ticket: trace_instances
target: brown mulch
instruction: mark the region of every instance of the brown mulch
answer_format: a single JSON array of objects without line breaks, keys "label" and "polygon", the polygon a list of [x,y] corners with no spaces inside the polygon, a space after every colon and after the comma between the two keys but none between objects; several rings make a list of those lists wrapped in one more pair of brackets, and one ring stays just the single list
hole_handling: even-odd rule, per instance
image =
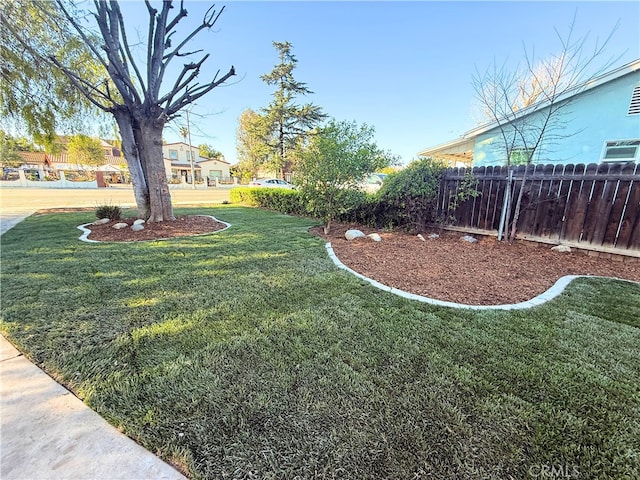
[{"label": "brown mulch", "polygon": [[129,228],[125,228],[118,230],[113,228],[113,225],[120,223],[127,223],[130,227],[137,218],[129,218],[112,221],[103,225],[89,225],[85,226],[92,232],[88,235],[88,239],[92,240],[108,242],[121,242],[144,241],[164,239],[198,235],[210,233],[223,229],[226,225],[207,216],[180,216],[175,219],[176,220],[143,224],[144,229],[140,231],[134,231]]},{"label": "brown mulch", "polygon": [[[434,230],[421,233],[426,241],[420,240],[415,234],[376,231],[365,227],[334,224],[329,235],[325,235],[320,227],[309,230],[330,242],[336,255],[343,263],[357,272],[391,287],[440,300],[473,305],[493,305],[526,301],[544,292],[564,275],[592,275],[616,277],[640,282],[640,259],[615,255],[594,256],[581,252],[561,253],[550,250],[552,245],[521,241],[510,243],[496,241],[495,237],[476,236],[478,243],[470,243],[459,239],[464,233]],[[111,227],[115,222],[99,226],[88,226],[92,231],[88,239],[109,242],[152,240],[211,233],[226,227],[223,223],[205,216],[181,216],[174,221],[145,224],[145,230],[135,232],[128,228],[116,230]],[[367,234],[377,232],[383,238],[380,243],[367,238],[347,241],[343,235],[348,228],[358,228]],[[441,235],[436,239],[428,239],[433,232]],[[135,219],[120,220],[131,225]]]},{"label": "brown mulch", "polygon": [[[355,227],[367,234],[377,232],[382,238],[382,242],[375,242],[368,238],[346,241],[344,234],[350,226],[344,225],[332,226],[330,235],[324,235],[320,227],[313,231],[330,242],[336,255],[342,263],[359,273],[390,287],[440,300],[473,305],[494,305],[526,301],[544,292],[564,275],[597,275],[640,281],[640,258],[611,255],[607,258],[591,256],[583,252],[560,253],[551,250],[552,245],[521,241],[510,243],[497,241],[495,237],[473,236],[478,239],[478,243],[470,243],[460,239],[465,233],[446,231],[429,231],[421,233],[426,241],[422,241],[414,234],[395,232],[381,232],[359,226]],[[428,238],[433,232],[441,236],[436,239]]]}]

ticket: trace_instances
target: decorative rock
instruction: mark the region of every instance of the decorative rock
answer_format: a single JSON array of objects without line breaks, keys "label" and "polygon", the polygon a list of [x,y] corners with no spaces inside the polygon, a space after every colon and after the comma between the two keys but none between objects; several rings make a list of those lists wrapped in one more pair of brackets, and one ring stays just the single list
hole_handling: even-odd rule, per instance
[{"label": "decorative rock", "polygon": [[144,226],[140,223],[134,223],[131,228],[134,231],[140,231],[144,229]]},{"label": "decorative rock", "polygon": [[110,222],[110,219],[108,218],[101,218],[103,219],[96,220],[96,221],[91,224],[93,225],[102,225]]},{"label": "decorative rock", "polygon": [[145,223],[145,220],[143,219],[138,219],[134,221],[133,225],[140,225]]},{"label": "decorative rock", "polygon": [[120,230],[119,229],[127,228],[129,225],[126,223],[120,222],[122,223],[117,223],[112,226],[112,228]]},{"label": "decorative rock", "polygon": [[552,246],[551,250],[563,253],[569,253],[571,252],[571,248],[569,246],[563,245],[558,245],[553,247]]},{"label": "decorative rock", "polygon": [[427,240],[420,234],[417,235],[417,236],[421,241],[425,242]]},{"label": "decorative rock", "polygon": [[461,240],[471,243],[475,243],[479,241],[475,238],[471,236],[467,235],[460,237]]},{"label": "decorative rock", "polygon": [[433,233],[429,235],[429,238],[433,240],[434,239],[436,239],[440,237],[439,234]]},{"label": "decorative rock", "polygon": [[356,238],[361,238],[365,237],[365,235],[362,231],[354,229],[350,229],[345,232],[345,238],[350,241]]},{"label": "decorative rock", "polygon": [[375,233],[373,233],[366,236],[370,238],[370,239],[376,242],[378,242],[382,241],[382,239],[379,234]]}]

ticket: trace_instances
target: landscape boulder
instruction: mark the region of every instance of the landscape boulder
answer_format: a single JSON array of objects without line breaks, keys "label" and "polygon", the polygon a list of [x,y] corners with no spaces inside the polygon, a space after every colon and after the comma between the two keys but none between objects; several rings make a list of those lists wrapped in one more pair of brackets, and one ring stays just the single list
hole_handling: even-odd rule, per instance
[{"label": "landscape boulder", "polygon": [[378,242],[382,241],[382,240],[381,236],[377,233],[373,233],[366,236],[370,238],[370,239],[376,242]]},{"label": "landscape boulder", "polygon": [[469,235],[466,235],[459,238],[462,240],[471,243],[475,243],[479,241],[476,238]]},{"label": "landscape boulder", "polygon": [[110,222],[110,219],[108,218],[102,218],[98,220],[97,220],[91,224],[93,225],[102,225]]},{"label": "landscape boulder", "polygon": [[143,219],[138,219],[134,221],[133,225],[140,225],[145,223],[145,220]]},{"label": "landscape boulder", "polygon": [[358,238],[364,238],[365,234],[361,231],[356,229],[350,229],[345,232],[345,238],[350,241],[355,239]]},{"label": "landscape boulder", "polygon": [[424,242],[426,241],[426,240],[422,234],[418,234],[417,237],[419,239]]},{"label": "landscape boulder", "polygon": [[562,253],[569,253],[571,252],[571,248],[569,246],[563,245],[558,245],[553,247],[552,246],[551,250]]},{"label": "landscape boulder", "polygon": [[441,236],[439,234],[433,233],[429,235],[429,238],[433,240],[433,239],[437,239]]},{"label": "landscape boulder", "polygon": [[144,226],[140,223],[134,223],[131,228],[134,231],[139,231],[144,230]]},{"label": "landscape boulder", "polygon": [[113,225],[112,228],[120,230],[120,229],[127,228],[129,225],[127,223],[121,222]]}]

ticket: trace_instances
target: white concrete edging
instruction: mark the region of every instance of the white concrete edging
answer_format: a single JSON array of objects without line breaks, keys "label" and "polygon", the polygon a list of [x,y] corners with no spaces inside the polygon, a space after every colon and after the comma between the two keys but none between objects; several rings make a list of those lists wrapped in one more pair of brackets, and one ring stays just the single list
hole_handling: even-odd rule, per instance
[{"label": "white concrete edging", "polygon": [[190,238],[194,237],[214,234],[225,230],[231,227],[231,224],[223,221],[219,220],[213,216],[209,215],[193,215],[196,216],[200,216],[212,218],[215,221],[221,223],[225,225],[225,227],[219,230],[212,232],[181,237],[174,237],[150,240],[141,240],[125,242],[105,242],[94,240],[88,239],[88,237],[91,233],[91,230],[86,226],[91,226],[93,223],[88,223],[80,225],[77,228],[83,232],[79,239],[80,240],[89,243],[134,243],[154,241],[159,241],[170,240],[178,238]]},{"label": "white concrete edging", "polygon": [[380,289],[400,296],[408,299],[439,306],[454,308],[480,310],[516,310],[529,308],[541,305],[560,295],[571,282],[578,278],[610,278],[616,280],[628,281],[634,283],[640,283],[628,280],[611,277],[602,277],[586,275],[570,275],[561,277],[553,286],[543,293],[527,301],[514,304],[488,305],[470,305],[444,301],[439,300],[411,293],[385,285],[367,277],[353,270],[342,263],[337,257],[334,252],[330,242],[326,242],[325,247],[329,256],[337,267],[347,271],[359,278],[365,280],[373,286]]}]

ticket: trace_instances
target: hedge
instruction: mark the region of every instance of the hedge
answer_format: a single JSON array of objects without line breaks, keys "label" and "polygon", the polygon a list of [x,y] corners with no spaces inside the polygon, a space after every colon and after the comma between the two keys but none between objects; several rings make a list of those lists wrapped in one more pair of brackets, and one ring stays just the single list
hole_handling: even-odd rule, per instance
[{"label": "hedge", "polygon": [[304,205],[298,191],[294,190],[279,188],[249,187],[236,187],[231,190],[230,195],[230,201],[233,203],[238,203],[270,209],[286,214],[303,215],[307,213]]}]

